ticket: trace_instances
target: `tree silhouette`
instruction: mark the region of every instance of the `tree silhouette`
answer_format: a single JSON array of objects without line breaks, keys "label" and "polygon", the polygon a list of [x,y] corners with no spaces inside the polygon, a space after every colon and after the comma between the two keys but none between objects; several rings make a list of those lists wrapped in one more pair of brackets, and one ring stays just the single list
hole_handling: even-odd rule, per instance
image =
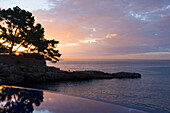
[{"label": "tree silhouette", "polygon": [[32,113],[34,111],[33,104],[37,106],[41,106],[40,105],[43,101],[43,93],[42,91],[38,91],[32,90],[23,89],[8,87],[3,86],[3,87],[0,92],[0,102],[5,103],[0,105],[0,112],[3,113],[8,113],[6,112],[15,113]]},{"label": "tree silhouette", "polygon": [[14,7],[13,10],[10,8],[6,10],[4,9],[0,11],[0,15],[1,25],[0,24],[1,33],[0,38],[4,40],[6,42],[10,44],[11,44],[10,49],[10,54],[12,54],[13,48],[13,47],[17,45],[15,44],[20,44],[25,38],[25,36],[24,36],[27,31],[28,30],[33,26],[34,22],[34,18],[30,12],[23,10],[22,10],[18,7]]},{"label": "tree silhouette", "polygon": [[[10,8],[6,10],[4,9],[0,10],[0,40],[2,40],[5,42],[0,42],[2,46],[5,43],[7,43],[6,49],[9,49],[9,54],[11,55],[13,54],[22,46],[28,49],[27,54],[28,52],[32,53],[36,53],[40,55],[44,55],[44,58],[47,60],[54,61],[58,61],[58,59],[61,55],[57,49],[56,51],[56,45],[60,42],[53,40],[48,40],[44,38],[44,29],[41,24],[35,24],[35,19],[31,12],[23,10],[16,6],[12,9]],[[20,46],[15,50],[13,50],[14,46],[16,46],[16,45]]]},{"label": "tree silhouette", "polygon": [[4,46],[0,44],[0,53],[4,53],[9,52],[7,48]]}]

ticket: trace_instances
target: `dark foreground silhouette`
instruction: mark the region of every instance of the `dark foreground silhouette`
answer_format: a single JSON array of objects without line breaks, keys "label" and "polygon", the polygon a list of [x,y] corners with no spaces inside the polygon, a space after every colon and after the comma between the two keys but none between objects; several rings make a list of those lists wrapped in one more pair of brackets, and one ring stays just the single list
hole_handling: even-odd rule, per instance
[{"label": "dark foreground silhouette", "polygon": [[34,110],[33,105],[37,106],[41,106],[40,105],[43,101],[43,93],[42,91],[38,91],[32,90],[22,89],[10,87],[1,86],[2,89],[0,89],[0,102],[4,103],[0,105],[0,113],[32,113]]}]

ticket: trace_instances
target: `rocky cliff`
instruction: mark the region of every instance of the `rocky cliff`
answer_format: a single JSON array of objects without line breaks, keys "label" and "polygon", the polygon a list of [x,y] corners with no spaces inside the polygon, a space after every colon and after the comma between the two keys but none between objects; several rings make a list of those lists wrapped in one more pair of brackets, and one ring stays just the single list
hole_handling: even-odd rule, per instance
[{"label": "rocky cliff", "polygon": [[60,70],[59,68],[43,66],[39,67],[35,66],[18,66],[10,64],[1,64],[0,67],[0,79],[2,80],[2,84],[13,84],[31,82],[43,82],[62,81],[73,81],[78,80],[82,81],[83,80],[100,79],[104,79],[123,78],[141,78],[141,74],[137,73],[122,72],[114,73],[106,73],[99,71],[75,71],[71,72]]}]

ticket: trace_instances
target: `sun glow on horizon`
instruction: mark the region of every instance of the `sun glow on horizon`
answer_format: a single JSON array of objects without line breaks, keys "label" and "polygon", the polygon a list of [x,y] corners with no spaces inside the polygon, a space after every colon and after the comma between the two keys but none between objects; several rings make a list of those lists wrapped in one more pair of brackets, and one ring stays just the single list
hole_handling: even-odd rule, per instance
[{"label": "sun glow on horizon", "polygon": [[[13,51],[16,51],[17,49],[17,52],[22,52],[28,50],[28,48],[26,48],[22,46],[21,47],[18,43],[16,47],[15,45],[13,48]],[[5,44],[1,44],[7,47],[11,47],[11,44],[7,43],[4,43]],[[0,40],[0,43],[3,43],[4,42],[4,40]],[[19,47],[19,48],[18,49],[18,47]],[[33,47],[32,46],[32,48],[33,48]]]},{"label": "sun glow on horizon", "polygon": [[[85,0],[37,0],[33,5],[29,7],[33,0],[27,1],[19,1],[15,0],[11,1],[7,0],[0,4],[1,8],[11,8],[14,6],[18,6],[22,9],[28,10],[32,13],[35,18],[35,23],[40,23],[43,27],[45,32],[44,34],[47,39],[54,39],[59,41],[57,48],[60,52],[62,54],[61,58],[63,59],[67,58],[76,59],[104,59],[125,59],[142,58],[146,59],[163,58],[170,59],[170,43],[169,21],[170,1],[147,1],[149,0],[134,1],[128,0],[125,2],[114,0],[108,0],[102,1],[98,0],[94,0],[90,2]],[[16,51],[26,51],[28,48],[21,47]],[[13,48],[14,52],[18,47],[18,45]]]}]

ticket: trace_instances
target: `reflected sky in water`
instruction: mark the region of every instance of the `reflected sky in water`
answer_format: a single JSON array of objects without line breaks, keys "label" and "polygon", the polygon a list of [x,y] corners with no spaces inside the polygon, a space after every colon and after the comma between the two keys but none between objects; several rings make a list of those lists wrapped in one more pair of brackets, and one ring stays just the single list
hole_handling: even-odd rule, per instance
[{"label": "reflected sky in water", "polygon": [[[106,101],[122,103],[135,106],[154,110],[159,111],[162,113],[170,113],[170,89],[169,91],[170,85],[170,61],[116,61],[112,62],[66,62],[55,64],[56,66],[66,70],[70,69],[73,70],[86,70],[90,69],[94,70],[98,70],[106,72],[128,71],[131,72],[138,72],[142,74],[142,79],[119,79],[95,80],[78,82],[60,82],[37,84],[25,84],[26,87],[30,87],[35,88],[44,89],[70,95],[74,95],[82,97],[94,98],[98,100],[104,100]],[[51,98],[50,94],[46,94],[50,92],[43,92],[43,97],[43,101],[41,97],[33,100],[34,112],[42,113],[45,112],[45,113],[52,112],[51,109],[58,107],[57,104],[54,108],[54,104],[50,104],[49,102],[53,103],[53,99]],[[35,92],[33,94],[24,90],[20,92],[32,95],[37,95],[39,94]],[[4,94],[12,95],[10,94],[18,94],[14,89],[14,93],[5,93],[1,94],[3,97],[4,100]],[[56,96],[59,104],[60,107],[62,100]],[[40,106],[36,106],[35,104],[38,99],[40,103]],[[12,89],[4,90],[2,91],[9,91],[7,92],[13,91]],[[30,99],[29,95],[26,97]],[[23,96],[19,93],[21,97]],[[59,95],[58,93],[54,95]],[[42,95],[41,92],[39,95]],[[2,101],[1,106],[2,108]],[[23,98],[19,99],[20,100]]]},{"label": "reflected sky in water", "polygon": [[170,61],[168,60],[119,60],[115,61],[65,61],[57,63],[58,64],[47,63],[48,65],[53,66],[60,68],[64,70],[78,71],[79,70],[97,70],[111,73],[116,72],[126,71],[129,72],[137,72],[142,74],[142,78],[140,79],[121,79],[99,80],[95,80],[87,82],[70,82],[52,83],[39,86],[35,85],[33,86],[35,87],[39,87],[43,89],[47,89],[57,91],[61,93],[89,97],[115,102],[123,103],[136,106],[160,111],[164,113],[169,113],[170,111],[170,75]]},{"label": "reflected sky in water", "polygon": [[55,93],[50,92],[27,89],[17,87],[5,86],[1,86],[0,89],[0,112],[3,113],[104,113],[108,112],[123,113],[147,113],[143,111],[142,111],[132,108],[125,107],[118,105],[114,105],[114,104],[102,102],[83,98],[66,95]]}]

